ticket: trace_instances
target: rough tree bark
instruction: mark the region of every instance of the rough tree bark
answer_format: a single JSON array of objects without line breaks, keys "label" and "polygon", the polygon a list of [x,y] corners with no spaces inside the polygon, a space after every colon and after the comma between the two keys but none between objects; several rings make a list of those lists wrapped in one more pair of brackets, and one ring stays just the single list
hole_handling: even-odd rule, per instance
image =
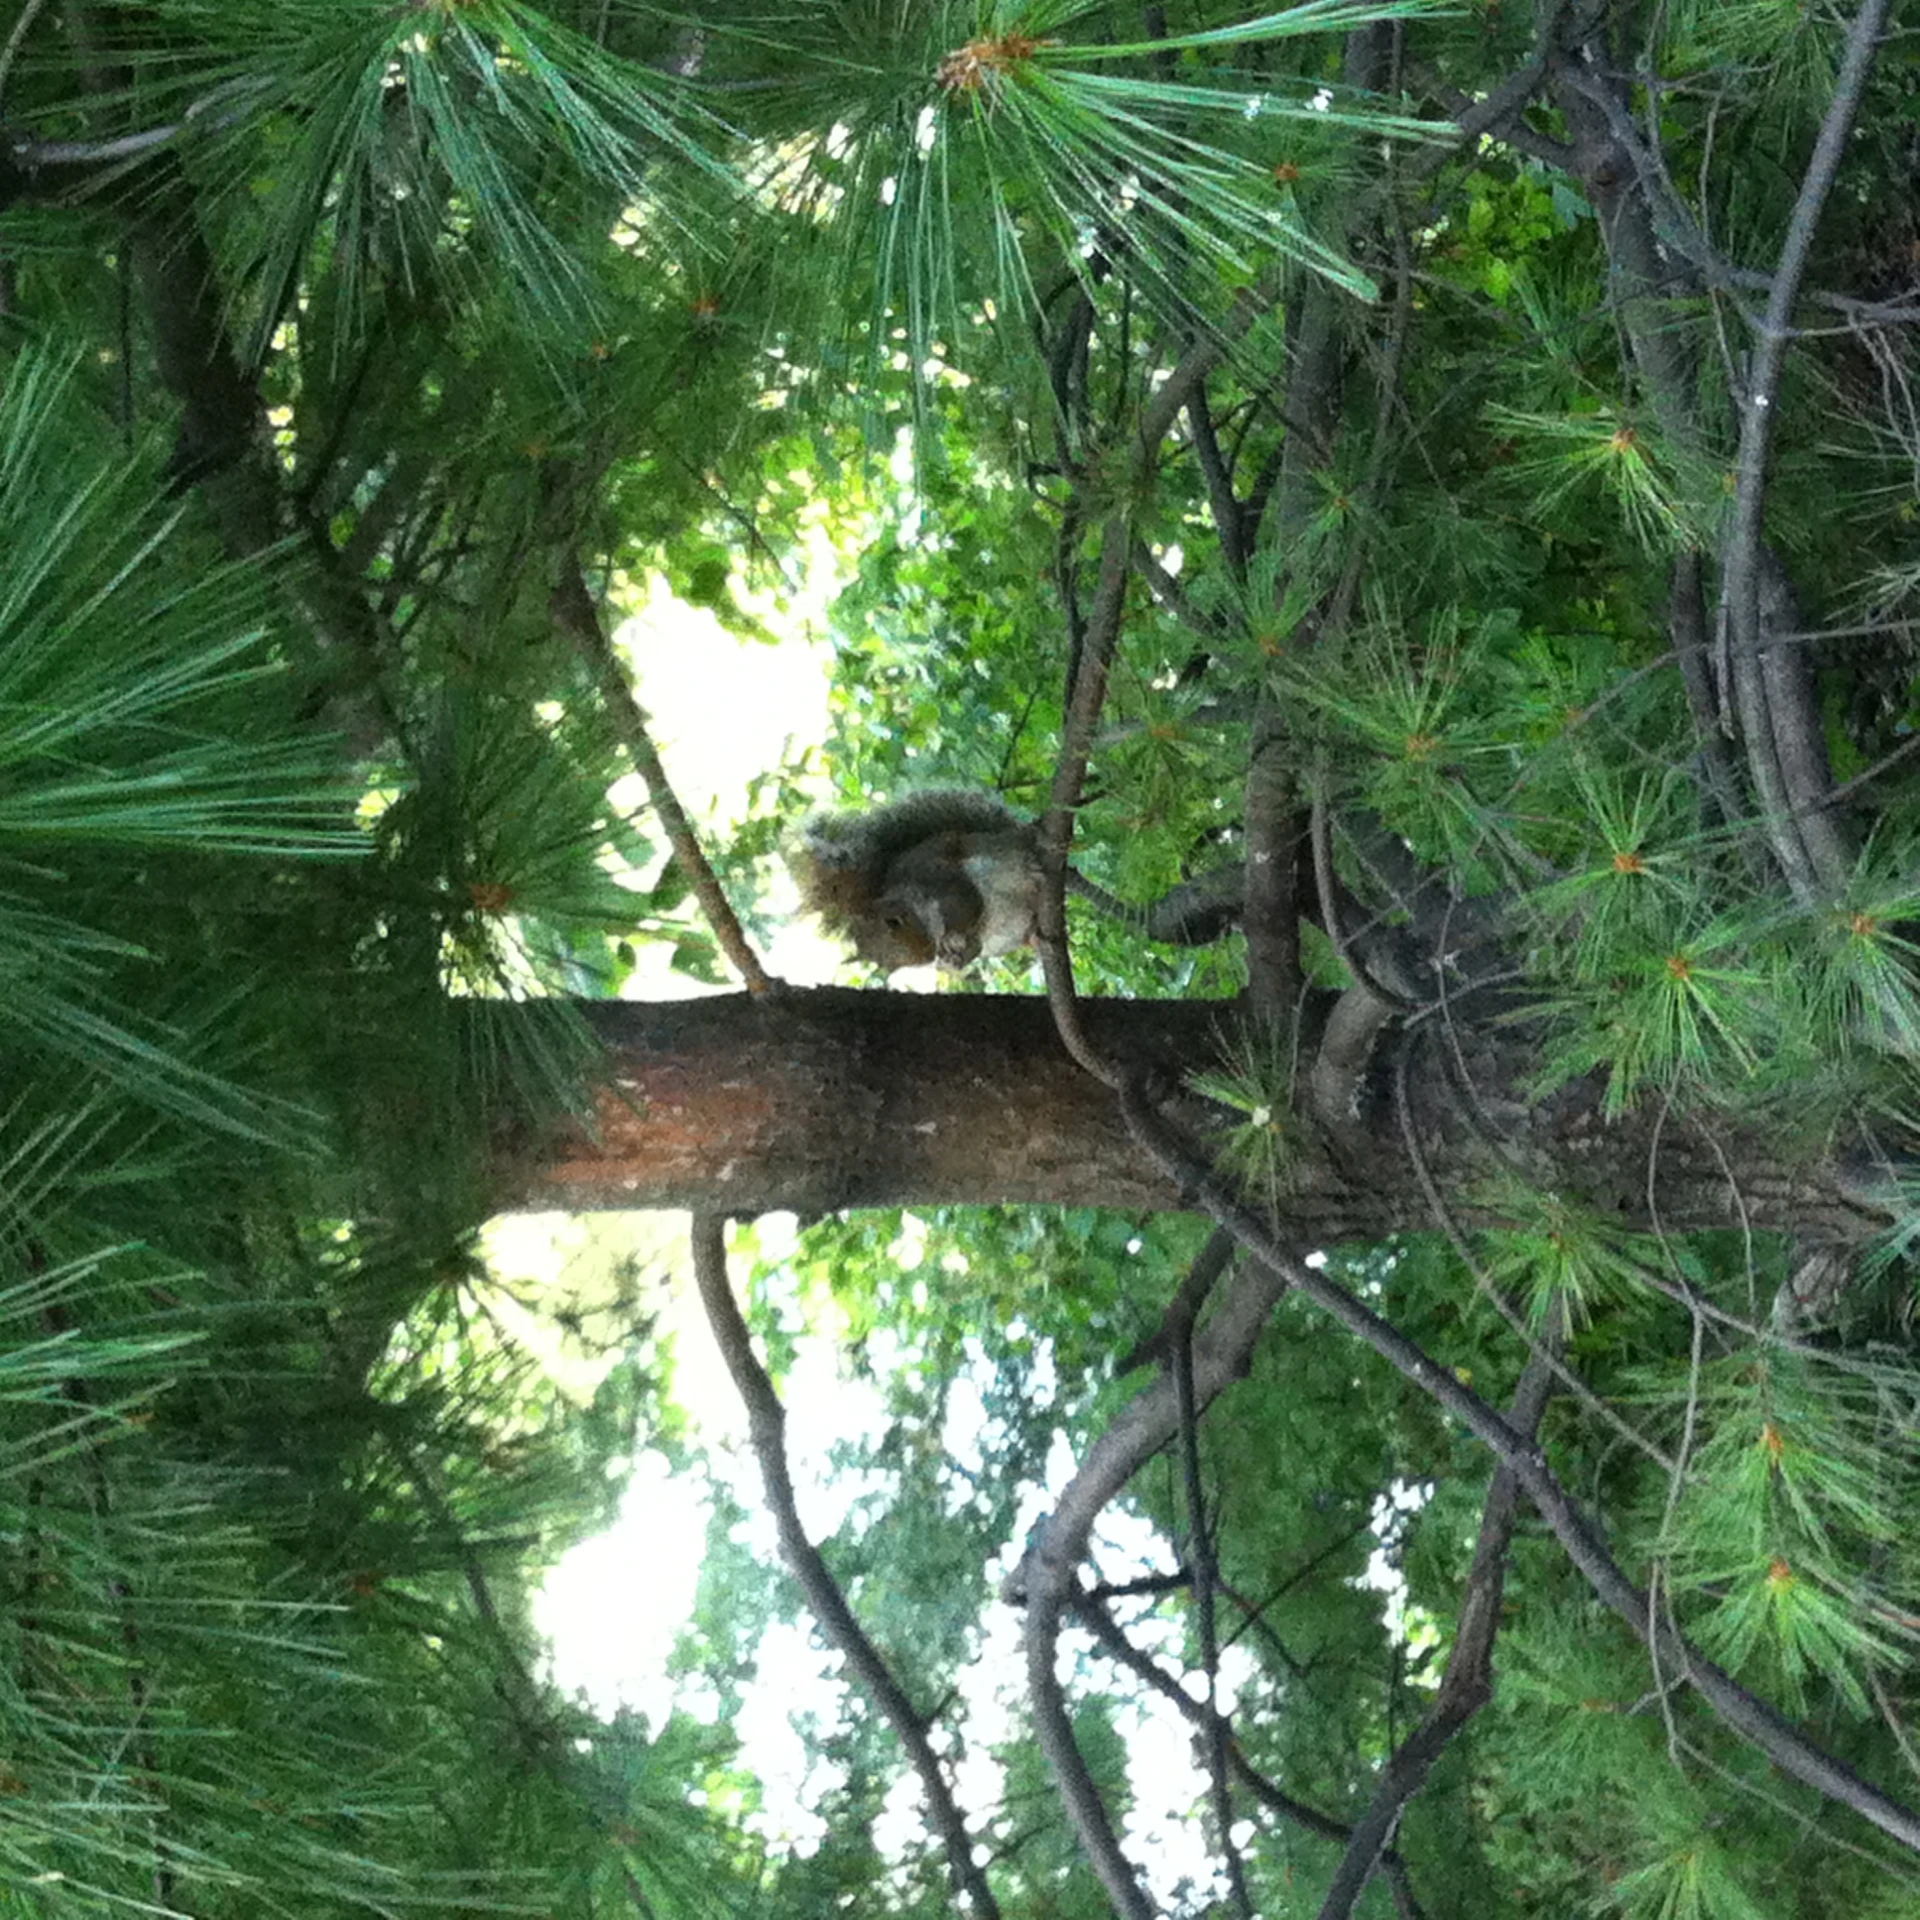
[{"label": "rough tree bark", "polygon": [[[680,1002],[591,1004],[584,1012],[608,1050],[592,1127],[514,1144],[501,1155],[502,1205],[554,1209],[695,1208],[743,1217],[783,1207],[808,1215],[867,1205],[1002,1204],[1177,1209],[1183,1196],[1132,1144],[1112,1096],[1067,1058],[1041,997],[912,994],[827,988],[757,998],[735,995]],[[1420,1175],[1437,1185],[1459,1227],[1503,1224],[1489,1176],[1504,1172],[1578,1200],[1634,1228],[1787,1228],[1840,1246],[1870,1234],[1884,1218],[1862,1187],[1814,1146],[1719,1115],[1710,1128],[1652,1101],[1626,1121],[1605,1122],[1596,1085],[1581,1083],[1540,1100],[1525,1091],[1536,1063],[1521,1031],[1490,1024],[1412,1042],[1404,1121],[1385,1072],[1373,1074],[1335,1151],[1307,1143],[1290,1190],[1278,1196],[1276,1230],[1297,1245],[1369,1240],[1437,1225]],[[1085,1016],[1103,1048],[1159,1070],[1166,1080],[1217,1065],[1242,1028],[1234,1002],[1088,1001]],[[1188,1117],[1204,1127],[1209,1113],[1196,1095]]]},{"label": "rough tree bark", "polygon": [[[590,1004],[583,1011],[609,1051],[591,1130],[519,1146],[503,1169],[502,1191],[521,1206],[581,1209],[680,1207],[747,1215],[786,1207],[807,1215],[860,1206],[1011,1203],[1163,1208],[1179,1205],[1179,1193],[1132,1145],[1111,1095],[1074,1066],[1061,1047],[1045,1000],[1012,996],[930,995],[824,988],[753,999],[743,994],[680,1002]],[[1102,1034],[1127,1053],[1173,1070],[1212,1058],[1232,1014],[1226,1005],[1102,1002],[1094,1013]]]}]

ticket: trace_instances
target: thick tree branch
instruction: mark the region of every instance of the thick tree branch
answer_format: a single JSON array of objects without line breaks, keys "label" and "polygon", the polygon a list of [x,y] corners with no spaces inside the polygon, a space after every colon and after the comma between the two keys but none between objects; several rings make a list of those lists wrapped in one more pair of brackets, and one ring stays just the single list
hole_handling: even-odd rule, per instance
[{"label": "thick tree branch", "polygon": [[1700,553],[1689,547],[1674,559],[1671,571],[1668,610],[1669,631],[1693,721],[1696,749],[1700,756],[1704,784],[1711,807],[1721,826],[1737,825],[1742,811],[1733,761],[1728,751],[1726,693],[1716,682],[1708,642]]},{"label": "thick tree branch", "polygon": [[[1108,1085],[1114,1084],[1120,1071],[1094,1049],[1078,1016],[1065,928],[1064,899],[1073,825],[1123,623],[1134,541],[1131,504],[1122,504],[1108,515],[1102,527],[1099,576],[1070,695],[1048,810],[1039,822],[1042,875],[1037,945],[1060,1037],[1076,1061]],[[1148,402],[1127,442],[1128,473],[1122,496],[1142,485],[1180,413],[1203,387],[1208,374],[1251,323],[1257,303],[1243,297],[1221,328],[1191,345]]]},{"label": "thick tree branch", "polygon": [[[1253,723],[1244,801],[1248,838],[1246,912],[1250,1005],[1256,1018],[1278,1031],[1301,1012],[1304,975],[1301,959],[1298,854],[1308,829],[1295,760],[1295,741],[1270,678],[1263,683]],[[1313,277],[1288,309],[1288,372],[1283,433],[1270,496],[1257,481],[1254,504],[1231,515],[1239,537],[1251,544],[1267,511],[1273,512],[1280,551],[1310,553],[1307,536],[1320,474],[1331,458],[1345,392],[1345,345],[1340,331],[1340,294],[1327,280]],[[1348,34],[1343,57],[1348,85],[1377,88],[1385,72],[1389,41],[1381,28],[1365,26]],[[1306,563],[1294,562],[1277,599],[1313,600],[1318,611],[1300,622],[1290,644],[1306,648],[1320,637],[1330,601]]]},{"label": "thick tree branch", "polygon": [[[141,158],[138,192],[126,206],[127,253],[149,322],[155,366],[182,409],[170,466],[176,483],[198,485],[228,552],[237,558],[259,558],[275,548],[292,526],[279,470],[267,440],[265,407],[252,368],[244,362],[228,325],[230,306],[202,227],[198,198],[176,156],[162,144]],[[358,580],[344,572],[330,540],[308,539],[305,565],[291,559],[279,570],[287,597],[332,671],[315,709],[360,751],[371,752],[393,732],[393,717],[380,690],[383,632]],[[126,97],[126,77],[109,64],[88,6],[75,3],[63,13],[88,92],[99,99]],[[252,111],[247,97],[264,83],[244,75],[213,89],[184,116],[218,125]],[[105,167],[107,178],[135,162],[86,160],[87,167]]]},{"label": "thick tree branch", "polygon": [[1275,702],[1264,694],[1254,716],[1245,787],[1246,861],[1242,923],[1246,941],[1249,1009],[1255,1021],[1276,1033],[1286,1033],[1301,1011],[1305,981],[1300,948],[1299,851],[1302,829],[1288,736]]},{"label": "thick tree branch", "polygon": [[[1797,899],[1806,903],[1830,897],[1843,886],[1852,863],[1852,849],[1828,810],[1832,783],[1804,659],[1768,646],[1772,631],[1794,625],[1791,587],[1763,539],[1766,476],[1791,322],[1819,218],[1858,108],[1887,13],[1887,0],[1868,0],[1850,30],[1840,78],[1794,208],[1739,404],[1741,427],[1733,521],[1723,554],[1723,588],[1731,633],[1729,675],[1754,791],[1771,849]],[[1663,164],[1627,118],[1597,30],[1556,68],[1561,103],[1577,133],[1575,166],[1598,208],[1619,291],[1618,309],[1661,426],[1677,448],[1697,446],[1691,357],[1666,307],[1665,294],[1697,284],[1692,256],[1702,245],[1668,244],[1651,210],[1672,200]]]}]

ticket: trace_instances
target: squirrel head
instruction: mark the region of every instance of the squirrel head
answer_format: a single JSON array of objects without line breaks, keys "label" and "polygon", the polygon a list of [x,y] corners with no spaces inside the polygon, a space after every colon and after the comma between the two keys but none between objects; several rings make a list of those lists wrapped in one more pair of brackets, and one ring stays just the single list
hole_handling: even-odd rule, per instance
[{"label": "squirrel head", "polygon": [[872,911],[850,925],[855,938],[855,956],[886,971],[926,965],[940,955],[913,902],[905,898],[884,895],[874,902]]}]

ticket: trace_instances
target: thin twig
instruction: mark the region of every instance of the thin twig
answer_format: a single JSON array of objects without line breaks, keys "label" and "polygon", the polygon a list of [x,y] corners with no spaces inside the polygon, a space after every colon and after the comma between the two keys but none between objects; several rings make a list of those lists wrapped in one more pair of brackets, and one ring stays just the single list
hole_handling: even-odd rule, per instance
[{"label": "thin twig", "polygon": [[[1705,1321],[1697,1306],[1690,1306],[1690,1335],[1687,1389],[1680,1441],[1669,1470],[1669,1488],[1662,1521],[1662,1535],[1668,1538],[1684,1487],[1697,1423]],[[1657,1170],[1660,1139],[1673,1104],[1673,1089],[1668,1089],[1655,1123],[1648,1146],[1647,1188],[1649,1213],[1664,1253],[1674,1259],[1664,1234],[1660,1229],[1657,1190]],[[1651,1596],[1658,1579],[1657,1567],[1648,1589]],[[1751,1272],[1751,1244],[1749,1236],[1747,1252],[1748,1267]]]},{"label": "thin twig", "polygon": [[752,995],[766,994],[778,986],[753,950],[671,784],[649,732],[645,716],[606,635],[577,556],[567,558],[552,594],[552,612],[571,636],[595,679],[623,742],[647,784],[649,795],[676,859],[717,940]]},{"label": "thin twig", "polygon": [[[1153,1910],[1122,1850],[1105,1804],[1077,1742],[1056,1668],[1061,1618],[1078,1591],[1078,1572],[1097,1517],[1131,1477],[1174,1434],[1178,1417],[1174,1384],[1164,1376],[1130,1402],[1093,1443],[1047,1517],[1035,1530],[1005,1594],[1026,1609],[1026,1657],[1034,1732],[1053,1773],[1076,1833],[1115,1910],[1129,1920],[1153,1920]],[[1239,1375],[1287,1284],[1265,1263],[1246,1262],[1234,1273],[1212,1318],[1192,1341],[1193,1398],[1198,1409]]]},{"label": "thin twig", "polygon": [[1236,1247],[1231,1235],[1217,1228],[1189,1267],[1154,1332],[1131,1348],[1116,1366],[1116,1375],[1123,1375],[1140,1367],[1170,1359],[1181,1339],[1189,1339],[1207,1299],[1230,1262]]},{"label": "thin twig", "polygon": [[1211,644],[1219,642],[1228,631],[1228,624],[1222,619],[1195,606],[1178,576],[1170,572],[1143,540],[1135,540],[1133,565],[1146,581],[1154,600],[1183,626]]},{"label": "thin twig", "polygon": [[749,1432],[784,1555],[822,1628],[893,1729],[919,1779],[932,1823],[942,1839],[952,1872],[981,1920],[999,1920],[998,1903],[975,1857],[975,1843],[927,1735],[927,1720],[915,1707],[856,1618],[842,1590],[801,1524],[786,1454],[784,1411],[770,1378],[758,1359],[728,1278],[723,1217],[701,1212],[691,1221],[695,1279],[713,1336],[748,1414]]},{"label": "thin twig", "polygon": [[4,93],[5,83],[27,34],[43,6],[45,0],[26,0],[7,38],[4,47],[0,47],[0,94]]},{"label": "thin twig", "polygon": [[[1072,1600],[1073,1612],[1105,1651],[1174,1707],[1204,1735],[1224,1738],[1227,1759],[1236,1778],[1263,1807],[1322,1839],[1344,1844],[1352,1833],[1348,1826],[1289,1794],[1254,1767],[1223,1720],[1129,1640],[1098,1595],[1083,1591]],[[1379,1855],[1379,1865],[1392,1881],[1403,1920],[1419,1920],[1421,1910],[1408,1883],[1404,1861],[1390,1845]]]},{"label": "thin twig", "polygon": [[1177,1327],[1172,1359],[1178,1416],[1181,1467],[1188,1526],[1187,1563],[1191,1573],[1192,1596],[1208,1720],[1207,1760],[1218,1847],[1224,1859],[1234,1905],[1245,1920],[1256,1920],[1239,1850],[1232,1839],[1233,1811],[1228,1758],[1229,1727],[1218,1701],[1219,1653],[1215,1612],[1216,1569],[1201,1468],[1192,1361],[1192,1323]]},{"label": "thin twig", "polygon": [[[1492,1649],[1499,1625],[1508,1553],[1519,1492],[1515,1474],[1504,1464],[1495,1470],[1484,1502],[1477,1544],[1463,1592],[1452,1650],[1431,1707],[1418,1726],[1394,1751],[1380,1778],[1373,1799],[1355,1826],[1320,1908],[1319,1920],[1346,1920],[1372,1880],[1407,1805],[1421,1789],[1434,1762],[1493,1695]],[[1509,1419],[1515,1431],[1532,1441],[1549,1396],[1552,1355],[1542,1347],[1532,1354],[1516,1388]]]},{"label": "thin twig", "polygon": [[1866,1669],[1865,1680],[1886,1725],[1911,1773],[1920,1781],[1920,1753],[1916,1751],[1906,1727],[1886,1693],[1880,1675],[1870,1666]]},{"label": "thin twig", "polygon": [[1220,445],[1203,383],[1187,404],[1187,416],[1224,562],[1236,584],[1244,587],[1248,560],[1244,508],[1236,496],[1227,462]]}]

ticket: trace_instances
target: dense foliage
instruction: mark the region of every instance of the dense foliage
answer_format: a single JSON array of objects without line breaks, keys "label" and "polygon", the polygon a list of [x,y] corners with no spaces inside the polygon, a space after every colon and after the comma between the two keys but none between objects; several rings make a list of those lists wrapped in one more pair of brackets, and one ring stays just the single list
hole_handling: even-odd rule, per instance
[{"label": "dense foliage", "polygon": [[[652,8],[627,0],[23,0],[0,42],[0,1900],[20,1915],[931,1913],[1843,1916],[1920,1911],[1920,1521],[1910,1248],[1920,1015],[1914,603],[1920,592],[1915,50],[1892,9],[1713,0],[1167,6]],[[1074,827],[1076,862],[1129,900],[1243,864],[1245,938],[1183,948],[1075,917],[1070,978],[1084,991],[1220,1002],[1220,1049],[1175,1089],[1113,1071],[1141,1138],[1216,1216],[870,1211],[816,1223],[747,1290],[776,1382],[811,1315],[884,1413],[839,1462],[848,1511],[804,1589],[851,1605],[882,1678],[808,1733],[824,1839],[783,1846],[735,1729],[767,1628],[800,1608],[721,1494],[681,1666],[708,1711],[602,1722],[542,1680],[528,1582],[614,1509],[619,1469],[643,1442],[698,1470],[635,1274],[615,1288],[616,1360],[584,1412],[531,1365],[474,1252],[506,1148],[587,1101],[595,1055],[576,1001],[620,991],[651,944],[710,982],[731,940],[606,636],[622,612],[669,593],[770,644],[822,539],[838,556],[831,769],[846,797],[965,783]],[[712,862],[751,932],[796,762]],[[973,1669],[1024,1617],[1037,1681],[992,1693]],[[1164,1313],[1186,1274],[1225,1269],[1211,1323]],[[1177,1723],[1195,1758],[1173,1811],[1148,1806]],[[754,1437],[775,1492],[784,1471],[768,1395]],[[661,804],[632,816],[608,797],[637,768]],[[1066,947],[1045,958],[1070,1033]]]}]

